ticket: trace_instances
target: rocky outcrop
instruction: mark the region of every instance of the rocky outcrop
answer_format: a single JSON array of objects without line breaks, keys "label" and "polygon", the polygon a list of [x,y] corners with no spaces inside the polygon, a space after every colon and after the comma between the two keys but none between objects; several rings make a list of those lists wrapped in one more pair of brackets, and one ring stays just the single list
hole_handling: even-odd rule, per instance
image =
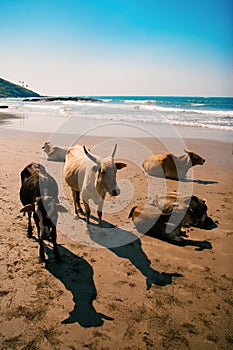
[{"label": "rocky outcrop", "polygon": [[62,101],[74,101],[81,102],[79,101],[90,102],[103,102],[100,100],[92,98],[76,97],[44,97],[42,98],[27,98],[22,101],[36,102],[40,101],[45,102]]}]

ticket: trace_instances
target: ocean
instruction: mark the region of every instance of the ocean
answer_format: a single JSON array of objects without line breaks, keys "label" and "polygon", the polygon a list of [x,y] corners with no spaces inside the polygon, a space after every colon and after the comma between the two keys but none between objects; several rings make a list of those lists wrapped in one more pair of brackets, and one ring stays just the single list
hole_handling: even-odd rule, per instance
[{"label": "ocean", "polygon": [[[83,133],[85,128],[95,127],[101,124],[121,123],[123,125],[133,124],[143,129],[152,130],[157,132],[166,134],[166,130],[170,129],[182,131],[186,134],[188,132],[199,137],[202,135],[215,139],[217,134],[221,138],[230,141],[232,137],[233,125],[233,98],[229,97],[184,97],[162,96],[81,96],[96,99],[99,101],[84,102],[86,101],[76,102],[77,101],[30,102],[17,98],[0,99],[0,105],[8,105],[8,109],[4,110],[0,109],[0,113],[18,116],[14,119],[10,119],[6,118],[0,126],[2,128],[10,128],[28,131],[46,132],[53,132],[58,129],[61,132],[65,123],[64,131],[69,132],[74,131]],[[67,120],[69,120],[69,127],[67,127]]]}]

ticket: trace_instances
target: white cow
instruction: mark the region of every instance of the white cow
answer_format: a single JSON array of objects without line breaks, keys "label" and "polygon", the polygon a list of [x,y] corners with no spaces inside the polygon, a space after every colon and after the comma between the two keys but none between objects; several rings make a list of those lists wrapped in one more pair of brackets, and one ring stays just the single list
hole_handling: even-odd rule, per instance
[{"label": "white cow", "polygon": [[47,160],[50,161],[63,162],[65,161],[65,157],[67,150],[67,149],[55,146],[51,144],[52,143],[48,141],[46,142],[45,142],[42,148],[44,151],[48,156]]},{"label": "white cow", "polygon": [[117,144],[111,154],[111,155],[105,158],[102,158],[89,152],[84,146],[76,145],[76,146],[69,148],[66,155],[64,169],[64,174],[65,180],[70,187],[71,187],[74,201],[75,211],[76,214],[83,213],[80,203],[80,194],[84,204],[87,224],[89,224],[90,212],[89,200],[92,199],[98,207],[97,211],[99,220],[99,226],[102,227],[102,210],[105,197],[107,192],[112,196],[116,196],[120,194],[120,191],[117,185],[116,178],[116,171],[126,167],[126,164],[121,162],[114,162],[114,157],[116,152]]}]

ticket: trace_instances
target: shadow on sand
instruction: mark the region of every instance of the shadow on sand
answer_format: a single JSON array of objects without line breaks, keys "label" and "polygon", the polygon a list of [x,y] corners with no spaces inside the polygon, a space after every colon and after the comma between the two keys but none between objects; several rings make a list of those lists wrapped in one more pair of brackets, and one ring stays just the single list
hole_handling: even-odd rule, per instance
[{"label": "shadow on sand", "polygon": [[70,313],[69,317],[62,321],[63,324],[71,324],[77,322],[83,327],[95,327],[102,326],[105,320],[112,320],[114,319],[96,311],[93,305],[93,301],[96,299],[97,293],[93,278],[93,269],[89,263],[84,259],[74,254],[63,246],[59,245],[59,249],[62,259],[62,263],[56,263],[54,260],[52,251],[47,245],[46,250],[48,255],[48,259],[46,263],[46,268],[51,274],[62,282],[67,290],[68,290],[72,293],[74,305],[74,309]]},{"label": "shadow on sand", "polygon": [[210,180],[193,179],[191,179],[185,178],[184,180],[180,180],[178,181],[189,182],[196,183],[205,185],[214,184],[218,184],[218,181]]},{"label": "shadow on sand", "polygon": [[218,181],[212,180],[205,180],[197,179],[185,178],[181,178],[177,179],[166,177],[163,175],[164,176],[154,175],[150,175],[151,177],[170,180],[178,182],[178,181],[181,182],[188,182],[201,184],[205,185],[214,184],[218,184]]},{"label": "shadow on sand", "polygon": [[[107,248],[119,257],[127,259],[146,277],[146,282],[147,290],[149,290],[153,284],[160,286],[165,286],[172,283],[172,277],[182,277],[182,275],[177,273],[169,273],[163,272],[161,273],[155,270],[150,266],[151,262],[145,253],[142,248],[141,240],[137,236],[130,232],[119,228],[115,227],[113,233],[114,237],[112,242],[111,242],[111,238],[106,240],[106,236],[111,236],[108,231],[100,233],[98,230],[89,230],[90,237],[93,241]],[[130,242],[125,244],[121,244],[118,246],[113,246],[115,243],[114,238],[117,237],[117,241],[120,243],[126,242]],[[108,228],[110,224],[108,222],[104,222],[104,226]],[[112,245],[108,243],[112,243]]]},{"label": "shadow on sand", "polygon": [[195,250],[198,251],[208,250],[212,249],[212,244],[208,241],[203,241],[187,239],[183,239],[181,242],[173,240],[166,240],[156,235],[152,235],[150,234],[149,236],[160,240],[168,243],[174,245],[182,247],[191,246],[196,247]]},{"label": "shadow on sand", "polygon": [[[212,249],[212,244],[208,241],[204,240],[204,241],[195,240],[187,239],[183,238],[184,237],[188,237],[189,236],[185,233],[182,234],[183,241],[179,241],[171,240],[166,239],[160,235],[159,234],[158,232],[151,232],[146,234],[149,236],[163,241],[164,241],[170,244],[182,247],[191,246],[196,247],[195,251],[202,251],[208,249]],[[206,230],[211,230],[217,227],[217,223],[212,220],[212,218],[208,217],[206,219],[206,223],[205,227],[196,226],[199,228]]]},{"label": "shadow on sand", "polygon": [[[46,268],[51,274],[62,282],[67,290],[72,293],[74,305],[74,309],[69,313],[69,317],[62,321],[63,324],[71,324],[77,322],[83,327],[95,327],[102,326],[105,320],[115,320],[111,317],[97,312],[93,305],[93,301],[97,298],[97,293],[93,278],[93,268],[85,259],[74,254],[63,246],[59,245],[59,251],[63,261],[59,264],[54,261],[54,256],[51,248],[47,244],[46,249],[48,256],[46,263]],[[107,231],[100,233],[96,224],[90,225],[90,238],[95,242],[107,248],[119,257],[127,259],[145,276],[147,289],[148,291],[152,285],[165,286],[172,283],[173,277],[182,277],[183,275],[175,272],[173,273],[159,272],[151,267],[151,262],[145,253],[142,248],[141,240],[134,233],[115,227],[105,220],[104,225]],[[199,251],[212,248],[211,243],[204,241],[198,241],[186,239],[179,246],[195,246]],[[119,242],[128,242],[130,243],[112,246],[106,243],[107,236],[107,242],[111,241],[111,235],[117,238]],[[108,228],[114,228],[114,233],[109,235]],[[168,242],[174,244],[178,244],[175,242]],[[94,231],[91,227],[95,228]]]}]

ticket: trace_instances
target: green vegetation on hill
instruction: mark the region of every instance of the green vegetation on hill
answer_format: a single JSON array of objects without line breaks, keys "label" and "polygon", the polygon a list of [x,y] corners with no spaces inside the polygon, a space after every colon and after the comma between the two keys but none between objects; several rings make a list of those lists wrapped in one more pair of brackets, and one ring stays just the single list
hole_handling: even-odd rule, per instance
[{"label": "green vegetation on hill", "polygon": [[15,97],[39,97],[40,95],[26,88],[10,82],[0,78],[0,98]]}]

